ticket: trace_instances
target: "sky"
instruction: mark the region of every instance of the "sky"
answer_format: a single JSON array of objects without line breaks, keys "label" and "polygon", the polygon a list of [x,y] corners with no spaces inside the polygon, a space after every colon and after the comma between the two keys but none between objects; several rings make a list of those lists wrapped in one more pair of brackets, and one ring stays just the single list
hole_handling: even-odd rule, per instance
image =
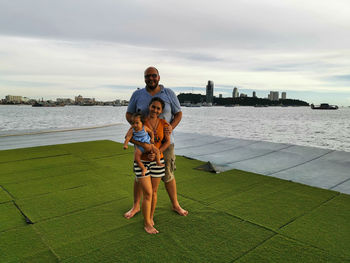
[{"label": "sky", "polygon": [[73,98],[78,95],[105,101],[119,99],[129,99],[134,89],[144,87],[143,72],[149,65],[159,68],[162,84],[178,93],[183,92],[205,93],[205,87],[209,79],[214,81],[214,95],[232,96],[233,87],[251,96],[252,91],[256,91],[259,97],[267,97],[269,91],[287,92],[287,98],[304,100],[316,104],[324,102],[350,107],[350,0],[219,0],[213,1],[185,0],[118,0],[0,0],[0,98],[10,95],[18,95],[38,99]]}]

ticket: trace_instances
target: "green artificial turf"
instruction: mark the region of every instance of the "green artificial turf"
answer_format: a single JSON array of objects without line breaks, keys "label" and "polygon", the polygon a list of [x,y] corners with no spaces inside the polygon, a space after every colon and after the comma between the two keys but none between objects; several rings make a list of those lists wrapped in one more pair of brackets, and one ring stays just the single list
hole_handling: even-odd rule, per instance
[{"label": "green artificial turf", "polygon": [[1,224],[0,225],[0,232],[20,226],[25,226],[25,222],[24,218],[20,212],[12,202],[1,204],[0,205],[0,220]]},{"label": "green artificial turf", "polygon": [[0,204],[11,201],[12,199],[12,198],[0,185]]},{"label": "green artificial turf", "polygon": [[341,194],[330,201],[322,205],[313,211],[293,222],[286,227],[282,228],[281,233],[285,235],[302,241],[325,250],[332,252],[333,254],[350,258],[350,195]]},{"label": "green artificial turf", "polygon": [[[134,176],[132,172],[133,149],[123,150],[121,144],[110,141],[88,142],[0,151],[0,262],[345,262],[350,260],[350,196],[342,194],[243,171],[233,170],[218,174],[211,173],[194,169],[205,163],[178,156],[176,176],[179,203],[191,213],[186,217],[181,217],[171,210],[169,199],[162,183],[158,192],[158,203],[155,216],[155,224],[160,233],[156,235],[148,235],[143,229],[143,218],[140,213],[130,220],[123,218],[123,213],[131,207]],[[26,225],[25,216],[34,223]]]},{"label": "green artificial turf", "polygon": [[344,258],[338,257],[332,255],[328,252],[299,242],[294,240],[289,239],[279,235],[272,238],[251,252],[239,259],[237,262],[241,263],[246,262],[286,262],[284,263],[293,262],[312,262],[316,263],[329,262],[340,263],[349,261]]}]

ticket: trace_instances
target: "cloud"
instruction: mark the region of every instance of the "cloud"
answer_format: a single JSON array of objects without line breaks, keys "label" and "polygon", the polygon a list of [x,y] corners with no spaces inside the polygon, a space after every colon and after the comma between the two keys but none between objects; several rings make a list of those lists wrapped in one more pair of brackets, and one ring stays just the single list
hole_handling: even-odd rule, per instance
[{"label": "cloud", "polygon": [[350,34],[348,34],[350,22],[350,2],[343,0],[332,1],[270,0],[235,1],[221,0],[206,2],[195,0],[186,1],[154,0],[150,2],[138,0],[74,0],[31,0],[0,0],[0,96],[13,92],[55,96],[61,94],[71,95],[78,92],[103,98],[122,96],[125,100],[130,96],[135,87],[143,87],[143,70],[150,65],[160,68],[161,82],[166,86],[187,88],[204,87],[209,79],[224,92],[234,86],[244,89],[261,90],[296,90],[303,91],[314,90],[334,92],[349,92],[348,77],[350,70]]},{"label": "cloud", "polygon": [[148,2],[137,0],[120,1],[104,0],[77,0],[73,1],[65,0],[35,0],[31,1],[23,0],[0,0],[0,33],[10,35],[44,37],[56,39],[89,40],[109,41],[123,44],[163,48],[206,48],[214,46],[225,49],[237,48],[282,49],[291,48],[298,49],[320,47],[348,47],[350,43],[350,37],[348,31],[350,13],[349,3],[345,1],[323,1],[323,3],[313,0],[306,1],[297,0],[275,1],[271,0],[257,1],[235,1],[219,0],[207,3],[197,0],[185,1],[155,0]]}]

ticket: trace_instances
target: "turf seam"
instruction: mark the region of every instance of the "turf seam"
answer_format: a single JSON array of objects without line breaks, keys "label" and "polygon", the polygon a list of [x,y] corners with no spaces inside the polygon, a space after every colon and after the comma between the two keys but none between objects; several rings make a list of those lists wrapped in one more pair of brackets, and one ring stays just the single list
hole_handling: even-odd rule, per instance
[{"label": "turf seam", "polygon": [[5,191],[11,198],[15,199],[15,197],[2,185],[0,185],[0,188],[4,190],[2,191]]},{"label": "turf seam", "polygon": [[313,161],[318,159],[330,153],[334,152],[334,150],[330,150],[332,151],[329,151],[321,155],[306,161],[295,165],[293,166],[288,167],[272,173],[270,173],[265,175],[270,176],[277,173],[282,172],[287,170],[292,169],[296,167],[300,166]]},{"label": "turf seam", "polygon": [[331,201],[335,198],[341,194],[339,193],[336,194],[330,198],[324,201],[318,205],[314,207],[302,214],[301,214],[278,228],[278,230],[280,230],[285,227],[292,223],[298,219],[308,214],[309,214],[320,207],[327,203]]},{"label": "turf seam", "polygon": [[[9,182],[8,184],[15,184],[30,181],[40,180],[41,179],[48,178],[70,174],[71,173],[66,173],[64,174],[55,175],[45,176],[41,176],[35,177],[32,179],[21,180],[13,182]],[[32,172],[36,171],[47,170],[48,168],[49,167],[43,167],[45,168],[33,169],[29,169],[25,171],[27,172]],[[4,174],[0,174],[0,176],[7,175],[7,176],[10,175],[18,173],[17,171],[13,171],[13,172],[6,173]],[[86,168],[86,169],[75,171],[72,174],[84,171],[88,171],[91,169]],[[74,164],[65,166],[61,166],[64,167],[69,167],[74,166]]]},{"label": "turf seam", "polygon": [[304,241],[294,238],[283,233],[279,233],[277,234],[287,239],[289,239],[296,242],[306,246],[308,246],[315,249],[322,251],[332,256],[346,260],[349,260],[350,258],[345,256],[341,256],[334,254],[330,251],[320,247],[318,247],[310,243],[307,243]]},{"label": "turf seam", "polygon": [[48,243],[44,237],[42,235],[38,229],[34,226],[33,227],[33,228],[36,233],[40,238],[40,239],[44,244],[51,252],[56,258],[59,261],[61,261],[61,258],[60,257]]},{"label": "turf seam", "polygon": [[12,201],[13,200],[10,200],[6,201],[0,202],[0,206],[2,204],[11,203]]},{"label": "turf seam", "polygon": [[239,220],[243,222],[246,222],[264,229],[270,231],[274,233],[279,233],[274,230],[265,226],[257,224],[257,223],[250,221],[240,217],[221,210],[211,206],[211,204],[205,203],[192,198],[187,197],[184,195],[178,193],[178,195],[179,195],[186,198],[187,199],[197,202],[201,204],[214,210],[225,214],[229,216]]},{"label": "turf seam", "polygon": [[107,158],[120,156],[133,154],[133,152],[125,152],[127,153],[115,154],[106,156],[98,157],[93,157],[92,160],[99,160]]},{"label": "turf seam", "polygon": [[[97,247],[94,249],[92,249],[85,253],[81,253],[80,255],[76,255],[68,257],[63,259],[63,261],[69,260],[75,258],[80,258],[93,253],[102,249],[105,248],[111,247],[112,245],[120,242],[120,240],[116,241],[111,241],[108,243],[107,243],[104,245]],[[97,234],[86,238],[80,241],[91,239],[92,237],[101,235],[101,234],[113,231],[124,228],[125,227],[124,225],[122,226],[116,227],[102,232],[98,233]],[[135,225],[135,227],[139,225],[141,223],[137,222],[133,222],[128,225]],[[121,240],[128,240],[131,238],[129,237],[125,238]],[[132,235],[134,236],[139,236],[139,233],[135,234]],[[73,243],[75,241],[69,243],[65,243],[65,245]]]},{"label": "turf seam", "polygon": [[236,261],[240,259],[254,250],[268,241],[277,235],[279,235],[276,232],[275,233],[255,246],[251,248],[245,252],[241,255],[231,261],[231,263]]},{"label": "turf seam", "polygon": [[247,222],[248,223],[264,229],[274,233],[277,234],[279,233],[275,231],[275,230],[259,224],[246,219],[240,217],[229,213],[215,208],[216,207],[207,206],[215,210],[223,213],[231,217],[238,219],[243,222]]},{"label": "turf seam", "polygon": [[12,201],[13,203],[16,208],[17,208],[24,218],[26,223],[29,224],[34,224],[30,219],[21,209],[16,203],[13,199]]},{"label": "turf seam", "polygon": [[35,222],[35,223],[39,223],[48,221],[59,218],[63,217],[77,213],[94,208],[96,208],[113,202],[129,198],[127,197],[121,197],[123,198],[119,198],[111,200],[101,203],[94,205],[79,209],[74,210],[64,214],[59,215],[52,217],[46,218],[36,221]]},{"label": "turf seam", "polygon": [[[8,184],[17,184],[27,182],[31,182],[38,181],[43,179],[50,178],[58,177],[68,175],[74,175],[72,174],[88,171],[92,170],[90,169],[85,169],[81,170],[75,171],[71,173],[65,173],[53,175],[45,176],[41,176],[35,177],[31,179],[21,180],[13,182],[5,183]],[[34,169],[32,170],[28,170],[31,171],[35,171],[39,169]],[[16,174],[14,173],[8,173],[11,174]]]},{"label": "turf seam", "polygon": [[44,159],[48,158],[57,157],[71,155],[73,154],[68,153],[66,154],[50,155],[48,156],[36,157],[25,159],[14,160],[10,161],[0,162],[0,164],[12,163],[14,162],[27,161],[31,160]]}]

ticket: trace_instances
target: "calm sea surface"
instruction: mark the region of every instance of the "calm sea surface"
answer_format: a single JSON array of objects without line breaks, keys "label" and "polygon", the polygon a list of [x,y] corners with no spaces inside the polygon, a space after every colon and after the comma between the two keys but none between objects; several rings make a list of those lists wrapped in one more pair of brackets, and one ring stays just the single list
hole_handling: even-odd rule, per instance
[{"label": "calm sea surface", "polygon": [[[246,107],[209,107],[189,108],[183,107],[183,118],[177,129],[179,131],[246,139],[261,140],[273,142],[319,147],[350,152],[350,108],[342,108],[333,111],[313,110],[307,107],[268,107],[264,108]],[[74,106],[43,108],[39,108],[28,106],[14,106],[0,105],[0,135],[9,134],[16,134],[46,130],[54,130],[100,126],[119,123],[126,123],[125,118],[126,107],[96,106]]]}]

